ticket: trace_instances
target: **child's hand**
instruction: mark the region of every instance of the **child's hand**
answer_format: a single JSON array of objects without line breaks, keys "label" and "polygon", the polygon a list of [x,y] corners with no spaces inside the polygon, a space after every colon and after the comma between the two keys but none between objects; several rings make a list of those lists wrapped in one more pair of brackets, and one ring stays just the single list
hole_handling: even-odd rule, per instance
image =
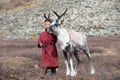
[{"label": "child's hand", "polygon": [[42,44],[41,46],[42,48],[48,46],[46,44]]},{"label": "child's hand", "polygon": [[40,44],[38,44],[38,48],[41,48]]},{"label": "child's hand", "polygon": [[44,48],[48,45],[45,44],[38,44],[38,48]]},{"label": "child's hand", "polygon": [[46,47],[47,45],[46,44],[42,44],[41,48],[42,46],[42,48],[45,52],[46,54]]}]

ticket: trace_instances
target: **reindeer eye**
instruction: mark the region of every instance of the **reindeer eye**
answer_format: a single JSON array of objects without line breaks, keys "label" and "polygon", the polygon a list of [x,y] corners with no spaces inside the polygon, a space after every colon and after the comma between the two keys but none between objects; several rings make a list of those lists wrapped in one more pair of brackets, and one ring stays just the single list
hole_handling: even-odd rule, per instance
[{"label": "reindeer eye", "polygon": [[59,25],[55,24],[56,27],[59,27],[57,26]]}]

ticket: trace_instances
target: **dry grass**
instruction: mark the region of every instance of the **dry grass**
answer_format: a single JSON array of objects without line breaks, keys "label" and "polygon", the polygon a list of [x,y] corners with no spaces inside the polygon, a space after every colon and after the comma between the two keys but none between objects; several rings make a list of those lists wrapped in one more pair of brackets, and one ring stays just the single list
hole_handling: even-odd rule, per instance
[{"label": "dry grass", "polygon": [[[62,53],[60,49],[58,49],[59,55],[59,68],[56,75],[53,77],[44,77],[41,72],[42,69],[39,66],[39,61],[41,56],[40,51],[37,47],[36,40],[1,40],[0,43],[0,80],[119,80],[120,78],[120,46],[113,45],[106,43],[106,41],[101,42],[105,45],[112,45],[107,47],[102,45],[103,44],[98,45],[99,41],[101,38],[97,39],[98,38],[93,38],[88,41],[90,43],[89,47],[92,54],[94,64],[96,72],[94,75],[90,75],[88,59],[87,58],[83,53],[81,54],[80,55],[81,63],[79,67],[78,68],[78,75],[75,77],[65,76],[65,70],[66,68],[64,62],[64,58]],[[112,39],[111,43],[119,37],[113,38],[115,39]],[[95,40],[97,42],[93,43],[91,43]],[[119,40],[118,43],[120,43]],[[111,37],[110,38],[111,40]]]}]

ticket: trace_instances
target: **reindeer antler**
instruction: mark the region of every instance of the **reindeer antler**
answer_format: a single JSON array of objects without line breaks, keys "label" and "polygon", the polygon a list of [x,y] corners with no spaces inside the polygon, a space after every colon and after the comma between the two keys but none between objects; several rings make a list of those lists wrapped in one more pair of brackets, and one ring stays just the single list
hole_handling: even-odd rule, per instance
[{"label": "reindeer antler", "polygon": [[66,11],[67,13],[67,7],[66,10],[60,15],[56,14],[58,13],[54,11],[52,12],[58,17],[58,21],[64,14],[65,16]]},{"label": "reindeer antler", "polygon": [[50,19],[50,12],[48,15],[48,19]]},{"label": "reindeer antler", "polygon": [[53,11],[53,12],[58,18],[59,20],[60,16],[56,13],[58,12]]},{"label": "reindeer antler", "polygon": [[50,18],[50,14],[49,12],[48,17],[46,17],[46,13],[44,13],[44,18],[47,20],[51,20]]},{"label": "reindeer antler", "polygon": [[64,13],[61,14],[60,19],[64,14],[65,16],[66,11],[67,13],[67,7],[65,11],[64,12]]},{"label": "reindeer antler", "polygon": [[45,12],[44,14],[44,18],[47,19]]}]

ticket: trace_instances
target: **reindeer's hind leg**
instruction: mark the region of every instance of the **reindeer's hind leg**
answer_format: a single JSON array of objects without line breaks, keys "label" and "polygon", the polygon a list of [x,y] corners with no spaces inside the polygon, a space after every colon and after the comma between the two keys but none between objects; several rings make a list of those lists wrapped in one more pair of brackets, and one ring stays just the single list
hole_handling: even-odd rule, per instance
[{"label": "reindeer's hind leg", "polygon": [[78,52],[75,48],[74,55],[76,57],[77,65],[78,66],[80,62],[80,58],[79,57]]},{"label": "reindeer's hind leg", "polygon": [[84,53],[86,54],[88,58],[90,63],[91,73],[92,74],[96,73],[95,72],[92,62],[92,59],[88,48],[87,45],[83,48]]},{"label": "reindeer's hind leg", "polygon": [[76,73],[77,73],[80,62],[80,61],[79,57],[78,52],[76,52],[75,50],[74,55],[76,59],[77,63],[75,67],[75,69]]}]

